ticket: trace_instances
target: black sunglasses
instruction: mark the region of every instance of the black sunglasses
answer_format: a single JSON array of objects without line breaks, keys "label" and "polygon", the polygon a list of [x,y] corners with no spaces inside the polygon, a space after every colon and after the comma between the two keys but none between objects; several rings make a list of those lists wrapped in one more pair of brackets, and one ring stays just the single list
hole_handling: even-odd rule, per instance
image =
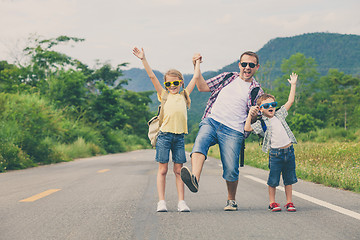
[{"label": "black sunglasses", "polygon": [[179,80],[174,80],[176,81],[168,82],[164,82],[164,84],[166,87],[170,87],[171,85],[178,86],[180,85],[181,81]]},{"label": "black sunglasses", "polygon": [[242,61],[241,66],[245,68],[245,66],[246,68],[248,64],[250,68],[255,68],[255,67],[257,64],[249,62],[250,63],[244,62],[243,63]]},{"label": "black sunglasses", "polygon": [[277,106],[277,102],[273,102],[269,103],[265,103],[259,106],[261,107],[259,108],[263,107],[264,109],[268,109],[270,106],[274,108]]}]

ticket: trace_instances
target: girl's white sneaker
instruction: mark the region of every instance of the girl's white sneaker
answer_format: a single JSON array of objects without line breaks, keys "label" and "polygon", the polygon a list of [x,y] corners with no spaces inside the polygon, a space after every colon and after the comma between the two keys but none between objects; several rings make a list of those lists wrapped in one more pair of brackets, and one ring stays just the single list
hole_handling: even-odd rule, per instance
[{"label": "girl's white sneaker", "polygon": [[182,200],[178,202],[178,211],[181,212],[190,212],[190,208],[189,208],[184,200]]},{"label": "girl's white sneaker", "polygon": [[167,212],[167,209],[165,200],[160,200],[157,204],[157,212]]}]

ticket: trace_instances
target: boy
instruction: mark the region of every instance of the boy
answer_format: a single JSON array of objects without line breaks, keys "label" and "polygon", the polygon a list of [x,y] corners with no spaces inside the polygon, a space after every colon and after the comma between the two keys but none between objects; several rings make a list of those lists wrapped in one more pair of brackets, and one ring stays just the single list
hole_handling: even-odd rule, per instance
[{"label": "boy", "polygon": [[[285,187],[285,192],[287,203],[284,207],[290,212],[295,212],[296,208],[292,202],[292,184],[296,183],[297,179],[295,169],[295,159],[293,143],[297,143],[294,136],[285,120],[289,110],[295,100],[296,84],[298,75],[296,73],[292,73],[288,81],[291,85],[290,93],[287,101],[278,111],[274,111],[277,104],[275,97],[269,94],[262,95],[257,101],[257,106],[251,107],[244,127],[245,131],[253,131],[264,136],[262,149],[265,153],[269,151],[269,167],[270,171],[267,183],[269,191],[269,201],[270,199],[269,210],[274,212],[281,211],[281,208],[279,204],[275,202],[275,198],[276,188],[279,184],[281,173]],[[262,118],[251,125],[251,118],[256,115],[260,111],[262,114]]]}]

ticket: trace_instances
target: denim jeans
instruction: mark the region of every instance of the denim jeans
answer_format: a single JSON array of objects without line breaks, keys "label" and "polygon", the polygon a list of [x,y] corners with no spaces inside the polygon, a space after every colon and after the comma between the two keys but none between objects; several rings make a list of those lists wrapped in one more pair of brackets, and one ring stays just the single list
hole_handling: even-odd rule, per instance
[{"label": "denim jeans", "polygon": [[156,147],[156,161],[160,163],[168,163],[169,161],[169,157],[170,151],[171,149],[172,157],[172,161],[175,163],[179,163],[181,164],[186,162],[186,159],[184,143],[184,134],[177,134],[166,132],[160,132],[157,138]]},{"label": "denim jeans", "polygon": [[239,176],[239,158],[240,154],[241,146],[244,140],[244,134],[240,132],[230,128],[220,123],[209,117],[208,117],[201,120],[199,131],[195,141],[192,153],[200,153],[204,155],[206,160],[208,151],[210,146],[217,144],[219,145],[221,160],[223,167],[223,178],[228,181],[233,182],[238,180]]},{"label": "denim jeans", "polygon": [[298,181],[296,175],[295,166],[296,168],[294,150],[293,145],[285,149],[271,148],[269,152],[269,167],[270,171],[267,184],[272,187],[276,187],[279,186],[280,176],[282,174],[283,181],[284,185],[292,185]]}]

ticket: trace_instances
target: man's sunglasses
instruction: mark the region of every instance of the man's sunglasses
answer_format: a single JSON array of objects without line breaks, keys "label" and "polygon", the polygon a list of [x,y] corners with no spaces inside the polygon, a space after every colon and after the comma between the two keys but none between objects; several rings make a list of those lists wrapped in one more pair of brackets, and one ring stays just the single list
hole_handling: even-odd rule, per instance
[{"label": "man's sunglasses", "polygon": [[180,80],[174,80],[176,81],[168,82],[164,82],[164,84],[166,87],[170,87],[171,85],[175,86],[179,86],[181,82]]},{"label": "man's sunglasses", "polygon": [[249,62],[250,63],[246,62],[242,62],[241,65],[241,66],[245,68],[245,66],[246,68],[248,64],[250,68],[255,68],[255,67],[257,64]]},{"label": "man's sunglasses", "polygon": [[261,107],[259,108],[263,107],[264,109],[268,109],[270,106],[274,108],[277,106],[277,102],[273,102],[269,103],[265,103],[259,106]]}]

